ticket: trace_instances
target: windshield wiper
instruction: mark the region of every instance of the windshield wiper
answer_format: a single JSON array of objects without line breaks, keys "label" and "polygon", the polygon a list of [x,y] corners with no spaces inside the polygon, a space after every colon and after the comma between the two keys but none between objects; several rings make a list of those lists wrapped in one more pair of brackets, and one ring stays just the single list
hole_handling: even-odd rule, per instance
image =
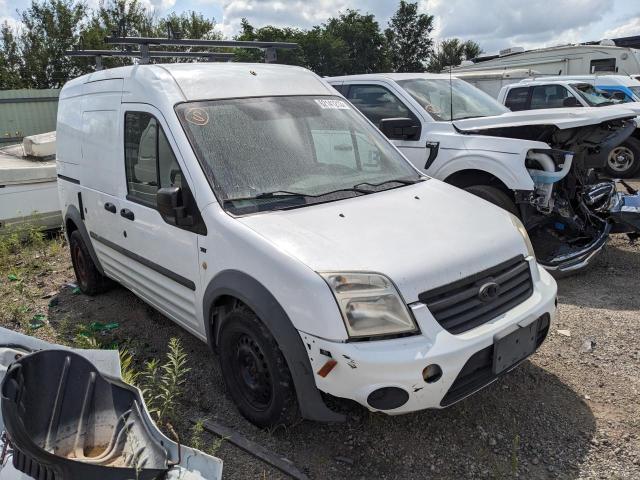
[{"label": "windshield wiper", "polygon": [[334,190],[317,194],[311,194],[281,190],[272,191],[259,193],[254,196],[238,197],[226,199],[225,202],[229,202],[249,200],[262,199],[297,198],[311,198],[315,199],[329,195],[342,192],[354,192],[364,194],[372,193],[370,190],[360,189],[356,186],[351,188],[346,188]]},{"label": "windshield wiper", "polygon": [[[418,179],[396,179],[386,180],[382,182],[378,183],[363,182],[358,184],[354,185],[353,189],[359,189],[363,186],[378,187],[389,184],[394,183],[399,183],[403,185],[412,185],[424,181],[424,178],[420,178]],[[372,190],[366,190],[366,193],[372,193]]]}]

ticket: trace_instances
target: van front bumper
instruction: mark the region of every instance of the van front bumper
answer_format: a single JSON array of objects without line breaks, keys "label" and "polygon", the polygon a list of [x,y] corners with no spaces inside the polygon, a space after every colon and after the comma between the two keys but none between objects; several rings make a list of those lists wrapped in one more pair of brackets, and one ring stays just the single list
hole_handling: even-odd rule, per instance
[{"label": "van front bumper", "polygon": [[[542,343],[555,316],[557,287],[552,277],[533,261],[532,276],[535,290],[529,298],[509,311],[486,323],[464,333],[453,335],[440,326],[424,304],[418,302],[410,305],[421,331],[419,335],[387,340],[351,342],[333,342],[300,332],[314,372],[317,387],[322,391],[337,397],[352,399],[373,411],[383,411],[389,414],[400,414],[430,408],[444,408],[462,399],[489,384],[518,365],[523,358],[496,374],[493,368],[493,352],[495,339],[514,329],[535,325],[537,338],[535,349]],[[441,371],[434,367],[429,371],[438,373],[425,381],[423,372],[428,365],[437,365]],[[337,362],[325,377],[321,369],[332,360]]]}]

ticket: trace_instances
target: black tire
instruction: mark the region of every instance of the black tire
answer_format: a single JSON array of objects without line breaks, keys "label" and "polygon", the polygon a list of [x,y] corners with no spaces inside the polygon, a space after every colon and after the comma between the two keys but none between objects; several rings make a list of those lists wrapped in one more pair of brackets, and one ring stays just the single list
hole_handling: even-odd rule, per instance
[{"label": "black tire", "polygon": [[221,368],[227,390],[243,416],[258,427],[268,427],[291,424],[297,415],[297,403],[292,378],[285,360],[275,340],[267,328],[251,310],[244,306],[240,306],[233,309],[223,317],[218,343]]},{"label": "black tire", "polygon": [[610,153],[607,159],[607,164],[604,170],[611,178],[628,178],[634,176],[640,168],[640,141],[635,138],[628,138],[625,142],[614,148]]},{"label": "black tire", "polygon": [[473,194],[517,216],[519,216],[515,202],[503,191],[495,187],[487,185],[473,185],[463,188],[468,192]]},{"label": "black tire", "polygon": [[110,280],[101,274],[97,269],[79,231],[75,229],[69,237],[70,254],[78,286],[83,293],[89,295],[93,295],[104,292],[111,286]]}]

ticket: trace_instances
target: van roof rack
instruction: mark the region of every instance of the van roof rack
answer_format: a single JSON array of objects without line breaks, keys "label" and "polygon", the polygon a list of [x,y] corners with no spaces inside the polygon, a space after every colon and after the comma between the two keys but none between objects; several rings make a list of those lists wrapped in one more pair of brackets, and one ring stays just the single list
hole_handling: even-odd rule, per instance
[{"label": "van roof rack", "polygon": [[251,41],[193,39],[183,39],[181,32],[172,29],[171,24],[167,26],[167,38],[139,37],[126,37],[126,30],[121,22],[117,30],[113,31],[111,36],[104,37],[104,43],[121,46],[121,50],[85,50],[83,46],[83,38],[79,39],[81,43],[72,50],[66,51],[65,55],[75,57],[94,57],[96,61],[96,66],[98,70],[102,69],[102,58],[107,57],[123,57],[138,58],[140,64],[148,64],[151,58],[204,58],[210,61],[231,61],[234,57],[233,53],[214,51],[185,51],[151,50],[153,46],[229,48],[259,49],[264,51],[265,63],[273,63],[277,61],[276,49],[294,49],[298,47],[298,43],[282,42]]}]

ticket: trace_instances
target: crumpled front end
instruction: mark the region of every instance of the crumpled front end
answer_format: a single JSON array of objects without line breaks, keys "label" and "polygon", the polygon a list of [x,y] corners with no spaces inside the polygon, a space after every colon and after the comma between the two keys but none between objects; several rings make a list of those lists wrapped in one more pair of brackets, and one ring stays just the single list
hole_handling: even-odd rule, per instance
[{"label": "crumpled front end", "polygon": [[516,191],[516,199],[523,222],[528,232],[539,263],[549,270],[559,273],[573,272],[585,268],[603,247],[612,232],[634,233],[640,224],[640,218],[636,219],[635,203],[627,194],[617,193],[615,181],[601,179],[594,170],[606,166],[607,152],[627,139],[636,128],[635,122],[629,118],[604,121],[600,124],[561,129],[551,125],[539,125],[526,129],[502,129],[500,134],[544,141],[553,148],[545,150],[530,150],[526,157],[526,167],[534,183],[534,190]]}]

